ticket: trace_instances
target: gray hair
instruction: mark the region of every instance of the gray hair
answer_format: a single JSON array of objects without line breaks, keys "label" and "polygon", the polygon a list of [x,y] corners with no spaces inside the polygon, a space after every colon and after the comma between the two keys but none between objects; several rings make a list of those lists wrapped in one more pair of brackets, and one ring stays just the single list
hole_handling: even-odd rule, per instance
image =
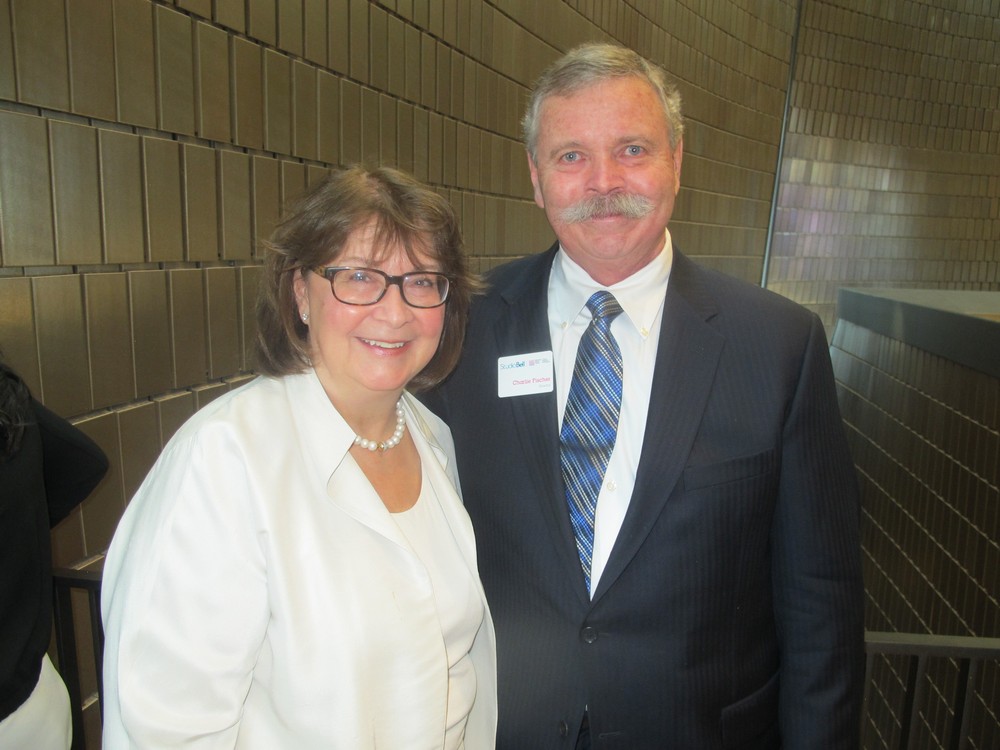
[{"label": "gray hair", "polygon": [[586,43],[569,51],[541,74],[531,92],[527,108],[522,120],[523,137],[526,148],[533,161],[537,161],[536,153],[541,105],[549,96],[569,96],[586,87],[612,79],[633,76],[645,81],[652,87],[661,101],[668,126],[668,136],[671,149],[676,149],[683,136],[684,123],[681,111],[681,96],[676,86],[663,69],[647,60],[632,50],[616,44],[600,43]]}]

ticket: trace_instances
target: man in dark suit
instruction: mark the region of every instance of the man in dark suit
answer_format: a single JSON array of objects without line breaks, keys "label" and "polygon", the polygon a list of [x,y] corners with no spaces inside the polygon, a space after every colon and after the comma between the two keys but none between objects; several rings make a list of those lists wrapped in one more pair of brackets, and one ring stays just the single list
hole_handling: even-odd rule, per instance
[{"label": "man in dark suit", "polygon": [[[547,251],[499,267],[489,278],[489,291],[473,308],[463,357],[454,375],[430,399],[454,431],[464,498],[476,529],[480,570],[496,624],[500,689],[498,749],[553,748],[650,749],[779,748],[855,748],[858,742],[863,650],[858,497],[854,472],[843,432],[824,330],[816,315],[779,296],[696,265],[674,246],[667,227],[679,185],[683,148],[679,96],[662,71],[626,48],[587,44],[558,60],[539,80],[525,116],[525,138],[536,203],[544,209],[559,241]],[[597,473],[590,491],[582,476]]]}]

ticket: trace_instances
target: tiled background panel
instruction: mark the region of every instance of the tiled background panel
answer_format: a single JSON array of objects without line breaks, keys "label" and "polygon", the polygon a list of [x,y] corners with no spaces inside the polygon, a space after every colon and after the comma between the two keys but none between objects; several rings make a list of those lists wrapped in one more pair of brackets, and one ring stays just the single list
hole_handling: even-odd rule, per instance
[{"label": "tiled background panel", "polygon": [[156,127],[156,62],[154,54],[154,5],[147,0],[113,0],[114,16],[115,64],[117,87],[118,115],[121,122],[144,127]]},{"label": "tiled background panel", "polygon": [[55,258],[55,245],[52,202],[50,185],[51,175],[47,124],[44,118],[29,115],[0,111],[0,162],[4,166],[0,171],[0,257],[3,266],[51,265]]},{"label": "tiled background panel", "polygon": [[174,140],[147,137],[142,139],[145,183],[144,190],[148,261],[179,261],[184,259],[184,230],[183,215],[184,211],[180,145]]},{"label": "tiled background panel", "polygon": [[49,134],[51,154],[53,197],[57,251],[56,256],[58,265],[101,263],[103,254],[99,192],[97,131],[85,125],[65,122],[51,121]]},{"label": "tiled background panel", "polygon": [[128,279],[125,273],[94,273],[83,276],[89,349],[90,372],[93,391],[93,406],[98,409],[132,402],[136,397],[132,328],[130,324]]},{"label": "tiled background panel", "polygon": [[98,134],[100,165],[101,226],[103,231],[104,259],[107,263],[138,263],[145,260],[145,232],[143,190],[142,142],[139,137],[127,132],[100,130]]},{"label": "tiled background panel", "polygon": [[19,101],[57,110],[68,110],[70,102],[66,17],[64,0],[10,0],[15,54],[15,66]]},{"label": "tiled background panel", "polygon": [[[860,480],[863,510],[862,529],[867,600],[866,623],[868,629],[996,637],[1000,632],[1000,604],[997,599],[996,572],[1000,563],[1000,455],[997,426],[989,423],[1000,395],[1000,383],[997,379],[842,320],[837,325],[831,349],[842,410]],[[929,707],[917,743],[922,747],[941,747],[934,738],[947,736],[954,693],[947,670],[936,667],[929,677],[929,694],[941,697]],[[981,738],[981,747],[992,747],[1000,737],[1000,726],[986,699],[996,678],[994,664],[975,693],[972,718],[973,736]],[[898,735],[890,709],[881,710],[877,700],[865,728],[866,746],[875,747],[875,738]],[[877,692],[887,703],[898,671],[876,677]]]},{"label": "tiled background panel", "polygon": [[41,379],[40,398],[48,407],[61,416],[67,417],[91,411],[93,406],[81,277],[72,274],[32,278],[32,287]]},{"label": "tiled background panel", "polygon": [[192,144],[184,144],[181,153],[183,161],[181,175],[184,181],[184,218],[186,259],[192,261],[214,261],[220,256],[220,208],[219,204],[220,188],[218,179],[217,152],[210,148]]},{"label": "tiled background panel", "polygon": [[202,383],[209,379],[206,296],[204,274],[200,269],[176,269],[168,272],[168,279],[170,300],[172,349],[174,356],[175,386],[183,388]]},{"label": "tiled background panel", "polygon": [[68,39],[69,69],[71,88],[71,109],[76,113],[109,121],[116,119],[113,4],[107,0],[71,0],[66,4]]}]

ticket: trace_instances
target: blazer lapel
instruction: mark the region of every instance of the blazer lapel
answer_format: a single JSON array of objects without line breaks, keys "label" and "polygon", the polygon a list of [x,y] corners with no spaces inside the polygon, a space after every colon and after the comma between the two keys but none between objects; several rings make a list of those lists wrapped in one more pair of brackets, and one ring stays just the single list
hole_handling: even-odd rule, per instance
[{"label": "blazer lapel", "polygon": [[[538,501],[558,557],[579,584],[574,587],[585,601],[588,597],[572,530],[566,509],[560,465],[556,392],[506,398],[513,426],[513,439],[519,441],[529,485],[538,489],[532,494]],[[505,313],[497,319],[494,332],[499,356],[506,356],[552,350],[551,339],[548,327],[547,288],[552,262],[558,246],[554,245],[546,252],[538,255],[533,263],[526,265],[522,273],[499,292],[507,307]]]},{"label": "blazer lapel", "polygon": [[676,250],[665,301],[647,421],[635,484],[629,508],[594,597],[595,603],[621,574],[648,535],[681,476],[696,435],[712,386],[716,369],[725,341],[708,322],[716,311],[714,302],[699,282],[697,266]]}]

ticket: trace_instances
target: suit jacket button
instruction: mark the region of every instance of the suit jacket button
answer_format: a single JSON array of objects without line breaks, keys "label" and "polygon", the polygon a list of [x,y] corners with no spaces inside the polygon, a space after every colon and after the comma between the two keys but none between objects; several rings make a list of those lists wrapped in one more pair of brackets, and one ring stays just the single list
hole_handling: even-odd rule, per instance
[{"label": "suit jacket button", "polygon": [[598,638],[598,633],[596,629],[589,626],[587,626],[582,629],[580,634],[583,641],[588,644],[594,643]]},{"label": "suit jacket button", "polygon": [[560,720],[558,724],[558,729],[560,737],[564,738],[568,736],[568,725],[564,720]]}]

